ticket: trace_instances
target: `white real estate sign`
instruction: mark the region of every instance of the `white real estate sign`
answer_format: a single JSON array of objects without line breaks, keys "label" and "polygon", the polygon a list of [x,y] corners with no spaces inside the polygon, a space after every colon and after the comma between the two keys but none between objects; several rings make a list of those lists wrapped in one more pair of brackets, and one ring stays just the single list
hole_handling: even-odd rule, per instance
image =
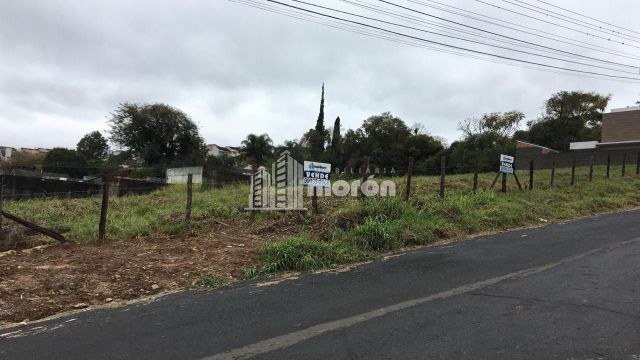
[{"label": "white real estate sign", "polygon": [[308,161],[304,161],[303,176],[303,185],[306,187],[311,187],[330,188],[330,184],[331,164],[325,163],[316,162]]},{"label": "white real estate sign", "polygon": [[500,167],[499,171],[500,173],[513,174],[513,169],[514,157],[506,155],[501,154],[500,157]]}]

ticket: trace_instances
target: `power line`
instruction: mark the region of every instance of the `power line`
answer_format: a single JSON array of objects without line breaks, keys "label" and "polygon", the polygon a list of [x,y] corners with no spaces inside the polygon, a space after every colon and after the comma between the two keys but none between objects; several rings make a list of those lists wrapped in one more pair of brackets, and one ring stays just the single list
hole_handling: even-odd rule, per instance
[{"label": "power line", "polygon": [[[527,2],[520,0],[514,0],[519,2],[543,11],[576,21],[581,21],[579,19],[550,10],[543,7],[537,6]],[[600,25],[595,24],[591,23],[585,22],[585,24],[596,27],[600,29],[610,31],[610,32],[619,34],[633,37],[637,39],[638,39],[638,37],[627,34],[622,34],[620,31],[612,29],[606,29]],[[616,27],[618,27],[614,25],[610,26]],[[631,32],[635,32],[633,31],[628,31]]]},{"label": "power line", "polygon": [[535,0],[542,3],[543,3],[547,5],[564,11],[570,13],[592,20],[611,26],[630,32],[638,34],[640,34],[640,32],[636,31],[623,27],[613,24],[582,14],[575,11],[564,8],[542,0]]},{"label": "power line", "polygon": [[640,49],[640,47],[623,42],[615,41],[605,37],[582,31],[581,30],[566,26],[549,21],[537,18],[534,16],[529,15],[510,9],[497,5],[480,0],[474,0],[477,2],[499,9],[522,16],[563,28],[574,31],[579,33],[598,38],[611,42],[626,46],[635,48]]},{"label": "power line", "polygon": [[[522,4],[515,3],[511,1],[505,0],[501,0],[507,3],[526,9],[533,12],[564,21],[593,30],[602,32],[608,35],[611,35],[635,42],[640,38],[632,35],[623,34],[613,30],[605,29],[600,26],[594,26],[588,23],[579,20],[575,21],[571,18],[566,16],[560,17],[556,16],[554,13],[534,5],[531,5],[523,1],[517,0],[516,1]],[[543,9],[539,10],[536,9]]]},{"label": "power line", "polygon": [[[636,60],[640,60],[640,58],[635,55],[603,46],[578,40],[568,37],[527,26],[494,17],[468,10],[457,7],[432,0],[424,0],[431,3],[457,10],[457,11],[450,10],[440,7],[428,4],[422,1],[416,0],[406,0],[413,3],[432,8],[460,16],[483,22],[513,30],[530,35],[570,45],[587,49],[601,52],[620,57]],[[545,36],[527,31],[521,29],[526,29],[550,36]],[[519,28],[504,25],[508,24]],[[351,2],[348,0],[342,0],[340,1]],[[501,22],[502,24],[496,23],[495,21]],[[558,40],[563,39],[569,41]],[[491,19],[491,21],[485,19]],[[467,14],[475,15],[472,16]],[[483,18],[475,17],[478,16]]]},{"label": "power line", "polygon": [[527,64],[546,67],[554,69],[586,74],[603,76],[614,79],[619,79],[639,81],[640,78],[635,78],[595,72],[585,70],[581,70],[552,65],[521,59],[495,54],[483,51],[475,50],[449,44],[426,39],[419,37],[406,34],[383,28],[377,26],[343,18],[303,8],[273,0],[264,0],[266,1],[284,6],[330,18],[382,31],[387,33],[405,37],[411,39],[462,51],[489,56],[501,59],[519,62]]},{"label": "power line", "polygon": [[545,58],[554,60],[570,62],[575,64],[587,66],[624,73],[635,75],[638,73],[636,72],[623,71],[618,69],[597,65],[549,56],[508,47],[460,37],[452,35],[448,35],[440,33],[417,28],[405,25],[374,18],[345,11],[310,3],[300,0],[289,0],[291,1],[327,10],[352,16],[400,27],[413,30],[454,39],[502,49]]},{"label": "power line", "polygon": [[444,21],[454,23],[454,24],[470,28],[479,31],[502,37],[520,42],[553,50],[574,55],[576,55],[593,60],[605,62],[623,66],[637,68],[636,66],[603,60],[587,56],[565,51],[523,40],[519,39],[480,28],[475,27],[451,20],[427,13],[414,9],[397,4],[384,0],[378,0],[378,1],[397,7],[414,12]]}]

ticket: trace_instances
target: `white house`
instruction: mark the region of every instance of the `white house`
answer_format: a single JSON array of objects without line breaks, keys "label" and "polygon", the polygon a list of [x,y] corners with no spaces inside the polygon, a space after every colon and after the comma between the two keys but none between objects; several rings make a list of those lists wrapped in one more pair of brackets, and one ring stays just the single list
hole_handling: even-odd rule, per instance
[{"label": "white house", "polygon": [[15,151],[16,153],[16,149],[11,147],[0,147],[0,161],[4,161],[10,159],[12,156]]},{"label": "white house", "polygon": [[208,155],[212,156],[217,157],[225,155],[233,157],[239,156],[240,154],[240,147],[226,146],[220,146],[216,144],[210,144],[206,146],[208,150]]}]

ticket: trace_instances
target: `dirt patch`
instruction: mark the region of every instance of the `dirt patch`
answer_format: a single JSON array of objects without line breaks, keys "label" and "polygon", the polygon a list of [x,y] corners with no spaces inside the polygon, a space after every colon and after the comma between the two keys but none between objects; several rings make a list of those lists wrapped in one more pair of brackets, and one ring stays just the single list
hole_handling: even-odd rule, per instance
[{"label": "dirt patch", "polygon": [[198,236],[154,236],[121,241],[110,241],[102,243],[78,244],[55,244],[40,248],[5,252],[0,258],[0,324],[36,320],[56,313],[118,300],[128,300],[174,290],[190,288],[203,276],[212,276],[225,281],[232,281],[241,277],[244,268],[257,264],[257,251],[260,244],[274,240],[270,235],[252,228],[246,220],[232,223],[219,224],[206,231],[198,231]]}]

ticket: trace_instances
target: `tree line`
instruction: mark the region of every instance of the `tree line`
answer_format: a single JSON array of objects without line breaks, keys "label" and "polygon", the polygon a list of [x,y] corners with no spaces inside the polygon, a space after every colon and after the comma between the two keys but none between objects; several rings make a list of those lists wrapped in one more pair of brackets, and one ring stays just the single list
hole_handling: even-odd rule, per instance
[{"label": "tree line", "polygon": [[[227,169],[250,165],[254,168],[272,163],[282,151],[287,150],[298,160],[311,160],[331,163],[334,168],[347,169],[362,167],[363,156],[369,156],[371,168],[405,170],[410,156],[414,158],[414,172],[427,174],[438,172],[442,155],[447,157],[447,168],[455,172],[492,171],[500,153],[515,154],[515,140],[522,140],[562,151],[569,149],[569,142],[599,140],[601,135],[602,115],[612,96],[580,91],[561,91],[553,94],[544,104],[544,111],[538,118],[527,121],[524,129],[519,128],[526,116],[520,111],[495,112],[460,121],[458,128],[463,136],[449,145],[444,139],[430,134],[424,125],[417,123],[410,126],[403,120],[389,112],[371,116],[364,120],[359,128],[344,131],[340,117],[336,117],[331,127],[325,125],[325,87],[321,90],[319,111],[314,125],[299,137],[275,146],[269,134],[249,134],[242,142],[241,157],[224,156],[215,158],[207,155],[207,148],[196,123],[184,112],[169,105],[123,103],[108,116],[108,138],[98,131],[91,132],[80,139],[75,149],[55,148],[43,156],[19,154],[10,161],[0,164],[4,169],[40,165],[44,171],[67,174],[72,177],[109,173],[124,163],[136,169],[130,176],[142,177],[149,176],[164,177],[165,168],[172,167],[207,165],[214,168]],[[114,152],[109,150],[109,142],[122,151]]]},{"label": "tree line", "polygon": [[519,128],[525,117],[524,113],[518,110],[488,113],[476,118],[471,118],[460,121],[458,127],[462,134],[462,138],[448,145],[444,139],[430,134],[421,123],[408,126],[406,122],[389,112],[371,116],[363,121],[359,128],[342,131],[340,116],[336,118],[332,127],[325,127],[324,100],[325,93],[323,84],[321,95],[319,114],[314,127],[305,132],[299,140],[289,140],[275,147],[268,134],[250,134],[243,142],[243,158],[255,166],[270,164],[282,150],[287,150],[296,158],[327,162],[340,169],[356,169],[362,166],[363,156],[370,156],[370,168],[406,169],[409,156],[414,158],[414,171],[424,174],[439,173],[441,159],[445,155],[447,169],[454,172],[493,171],[500,154],[514,154],[516,141],[520,140],[563,151],[569,150],[569,142],[601,140],[602,115],[612,95],[602,95],[594,92],[572,91],[561,91],[553,94],[544,104],[544,111],[538,118],[527,121],[525,130]]}]

